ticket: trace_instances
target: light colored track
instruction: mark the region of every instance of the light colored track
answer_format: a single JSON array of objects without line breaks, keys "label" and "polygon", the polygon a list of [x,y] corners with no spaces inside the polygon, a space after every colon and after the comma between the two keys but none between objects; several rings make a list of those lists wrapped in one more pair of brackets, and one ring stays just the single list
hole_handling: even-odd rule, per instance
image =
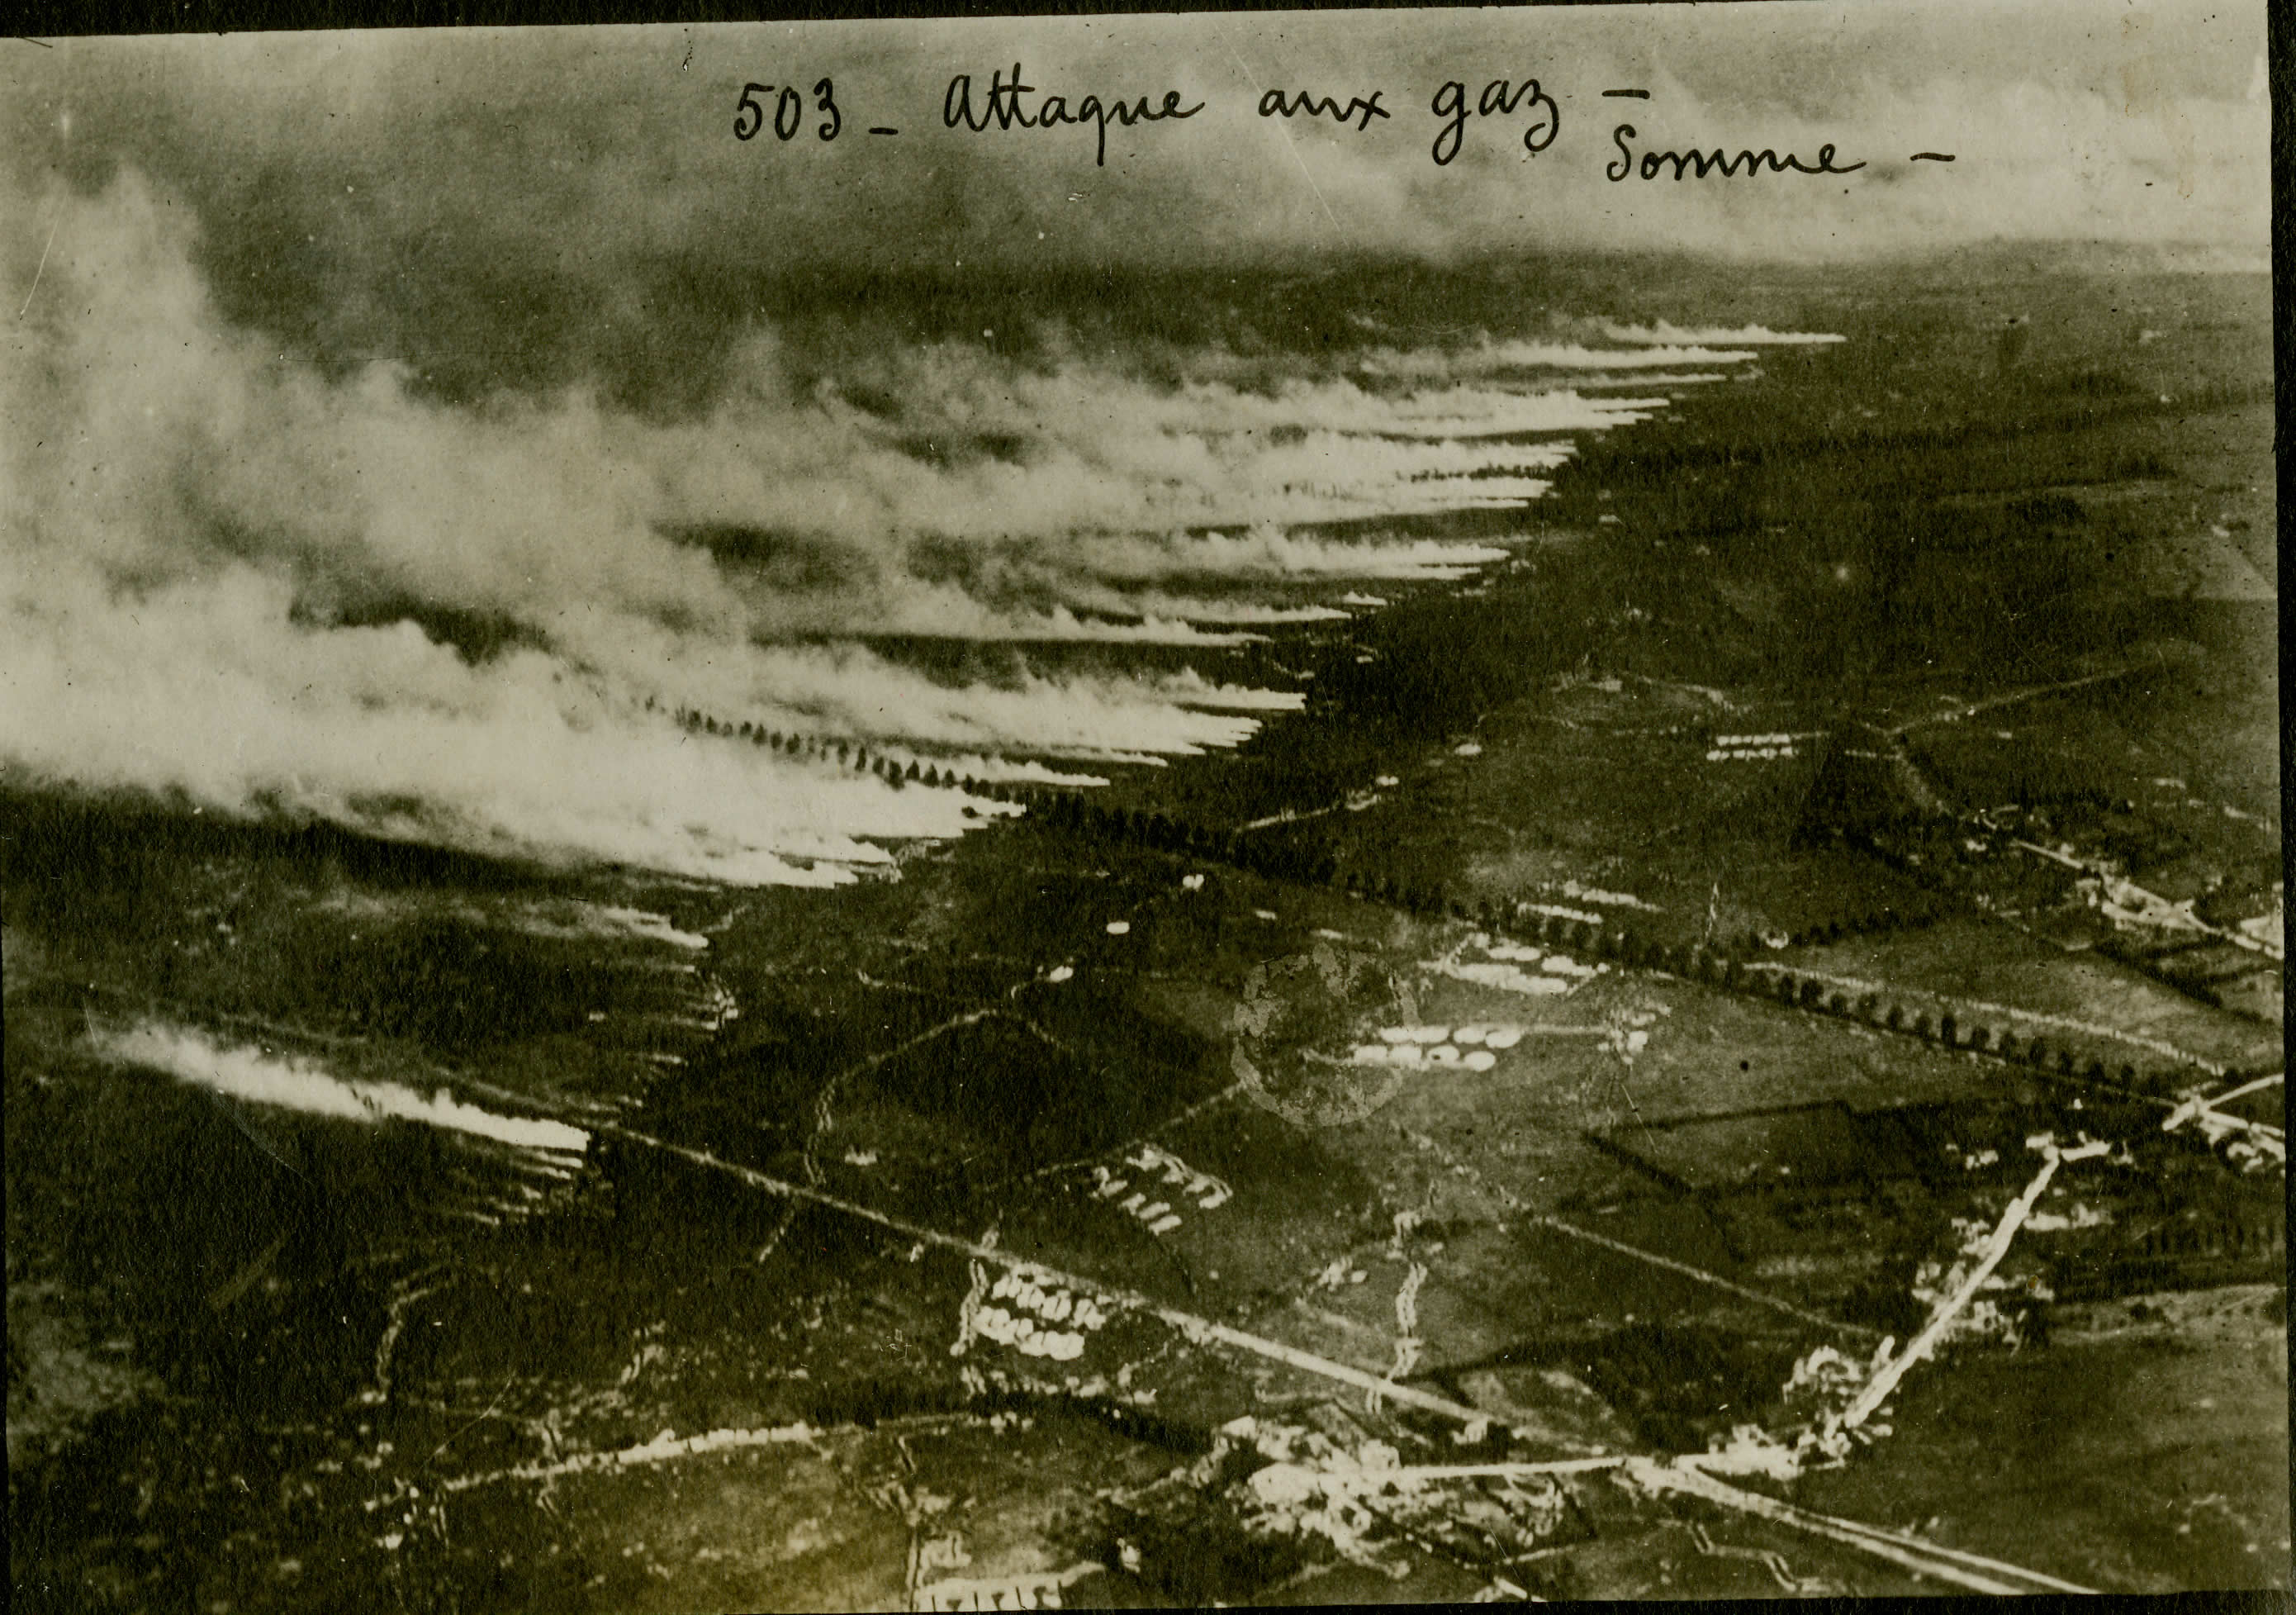
[{"label": "light colored track", "polygon": [[953,1251],[1013,1271],[1024,1271],[1124,1308],[1152,1316],[1199,1344],[1218,1343],[1463,1423],[1505,1426],[1505,1422],[1479,1410],[1284,1344],[1168,1306],[1146,1295],[1056,1269],[1009,1250],[964,1239],[814,1187],[795,1183],[610,1122],[596,1126],[597,1132],[650,1147],[730,1176],[767,1192],[822,1206],[876,1225],[919,1242]]}]

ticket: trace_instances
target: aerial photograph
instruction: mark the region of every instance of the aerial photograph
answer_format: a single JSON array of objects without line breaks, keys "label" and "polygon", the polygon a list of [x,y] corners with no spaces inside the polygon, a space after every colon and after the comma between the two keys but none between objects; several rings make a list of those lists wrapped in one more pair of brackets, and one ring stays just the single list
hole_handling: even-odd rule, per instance
[{"label": "aerial photograph", "polygon": [[2261,0],[1780,2],[21,37],[0,40],[0,971],[4,994],[8,1554],[19,1611],[674,1612],[2174,1593],[2291,1586],[2281,731],[2267,15]]}]

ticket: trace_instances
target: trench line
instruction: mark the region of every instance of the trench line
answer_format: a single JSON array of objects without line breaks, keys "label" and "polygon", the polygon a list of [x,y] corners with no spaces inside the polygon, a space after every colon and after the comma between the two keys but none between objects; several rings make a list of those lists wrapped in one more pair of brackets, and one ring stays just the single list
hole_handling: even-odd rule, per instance
[{"label": "trench line", "polygon": [[[1028,1269],[1075,1290],[1095,1293],[1113,1304],[1152,1315],[1198,1343],[1221,1343],[1471,1425],[1510,1424],[1470,1407],[1161,1304],[1144,1295],[1061,1271],[829,1193],[793,1183],[612,1123],[603,1123],[597,1131],[665,1152],[783,1196],[813,1201],[926,1243],[1013,1270]],[[1819,1534],[1939,1578],[1990,1594],[2016,1594],[2028,1588],[1960,1569],[1956,1561],[1988,1566],[2044,1586],[2070,1591],[2092,1591],[2033,1572],[1895,1537],[1879,1529],[1802,1510],[1725,1485],[1698,1470],[1635,1456],[1616,1464],[1655,1490],[1681,1490]],[[797,1428],[769,1432],[726,1432],[734,1440],[699,1439],[705,1447],[800,1440]],[[1610,1460],[1569,1460],[1573,1468],[1613,1467]],[[629,1455],[612,1455],[618,1467],[653,1449],[633,1449]],[[673,1447],[695,1450],[689,1443],[661,1443],[660,1455],[669,1456]]]},{"label": "trench line", "polygon": [[[817,1188],[822,1179],[816,1153],[822,1137],[834,1126],[831,1103],[840,1086],[849,1078],[877,1069],[889,1062],[948,1032],[974,1025],[1002,1012],[990,1008],[961,1014],[935,1026],[890,1050],[868,1057],[832,1075],[816,1098],[813,1126],[802,1151],[802,1161],[808,1181]],[[795,1209],[790,1209],[753,1258],[761,1264],[772,1255],[794,1223]]]},{"label": "trench line", "polygon": [[1474,1408],[1283,1344],[1165,1305],[1146,1295],[1064,1272],[1004,1250],[953,1235],[814,1187],[797,1184],[612,1123],[600,1123],[597,1132],[663,1151],[695,1164],[726,1173],[769,1193],[838,1210],[926,1244],[957,1252],[1011,1271],[1041,1275],[1062,1286],[1095,1294],[1113,1305],[1152,1316],[1197,1344],[1218,1343],[1454,1420],[1464,1425],[1505,1425],[1505,1422]]}]

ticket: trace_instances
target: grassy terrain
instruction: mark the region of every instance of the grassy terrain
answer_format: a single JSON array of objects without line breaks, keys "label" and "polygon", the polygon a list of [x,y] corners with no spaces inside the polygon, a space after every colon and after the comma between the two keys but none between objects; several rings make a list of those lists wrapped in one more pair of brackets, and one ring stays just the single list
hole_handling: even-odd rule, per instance
[{"label": "grassy terrain", "polygon": [[[2123,1140],[2126,1162],[2068,1169],[2003,1270],[2013,1329],[1914,1371],[1882,1441],[1796,1485],[1800,1502],[2114,1590],[2286,1584],[2285,1320],[2263,1298],[2231,1325],[2187,1302],[2284,1261],[2281,1182],[2160,1127],[2166,1106],[1611,958],[1566,992],[1532,997],[1439,968],[1488,958],[1480,923],[1348,894],[1345,878],[1594,915],[1670,944],[1752,938],[1770,966],[1860,982],[1936,1016],[1953,1009],[2185,1071],[2277,1064],[2277,1013],[2201,993],[1972,815],[2038,804],[2053,838],[2230,924],[2280,887],[2267,291],[2260,281],[2050,258],[1677,287],[1626,315],[1842,331],[1583,452],[1535,509],[1423,525],[1507,537],[1512,559],[1466,586],[1398,591],[1390,611],[1237,652],[1310,672],[1308,708],[1241,750],[1118,779],[1104,800],[1227,831],[1330,855],[1341,883],[1306,884],[1029,817],[945,847],[900,848],[900,878],[831,891],[717,891],[618,871],[554,872],[12,788],[4,805],[12,1582],[32,1607],[201,1609],[891,1607],[925,1582],[1100,1567],[1065,1602],[1467,1597],[1498,1574],[1551,1595],[1751,1595],[1784,1590],[1760,1553],[1784,1554],[1799,1590],[1940,1591],[1895,1566],[1783,1529],[1578,1482],[1547,1554],[1508,1568],[1463,1537],[1380,1537],[1381,1570],[1254,1522],[1219,1431],[1243,1415],[1397,1447],[1409,1463],[1694,1448],[1767,1418],[1796,1358],[1825,1343],[1861,1357],[1920,1324],[1922,1275],[2023,1187],[2037,1131]],[[1439,1418],[1129,1312],[1061,1363],[958,1336],[975,1258],[826,1207],[791,1202],[649,1139],[848,1200],[1491,1413],[1504,1427],[1465,1447]],[[146,1017],[592,1134],[577,1176],[543,1181],[510,1152],[406,1122],[348,1123],[226,1099],[95,1053],[92,1034]],[[1173,339],[1309,348],[1365,312],[1393,340],[1452,340],[1589,269],[1423,277],[1340,274],[1171,312]],[[1488,1071],[1323,1063],[1406,1021],[1522,1028]],[[804,1442],[670,1462],[480,1479],[679,1435],[805,1423]],[[1127,1160],[1146,1141],[1232,1192],[1208,1209]],[[1122,1174],[1182,1217],[1160,1234],[1098,1185]],[[1726,735],[1799,735],[1792,755],[1713,760]],[[1360,971],[1334,988],[1316,950]]]}]

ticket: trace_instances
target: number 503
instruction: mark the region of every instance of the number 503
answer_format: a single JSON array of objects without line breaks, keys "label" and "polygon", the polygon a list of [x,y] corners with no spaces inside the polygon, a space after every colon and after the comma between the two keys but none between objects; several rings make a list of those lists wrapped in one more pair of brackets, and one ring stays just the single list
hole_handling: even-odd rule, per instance
[{"label": "number 503", "polygon": [[[769,122],[765,104],[758,98],[775,94],[774,86],[752,82],[745,84],[739,98],[734,132],[737,139],[746,142],[755,137]],[[779,141],[789,142],[800,132],[805,113],[803,97],[795,87],[783,86],[776,94],[769,120]],[[825,77],[814,85],[815,110],[828,114],[816,129],[818,138],[824,142],[834,139],[841,127],[841,116],[834,102],[832,81]]]}]

